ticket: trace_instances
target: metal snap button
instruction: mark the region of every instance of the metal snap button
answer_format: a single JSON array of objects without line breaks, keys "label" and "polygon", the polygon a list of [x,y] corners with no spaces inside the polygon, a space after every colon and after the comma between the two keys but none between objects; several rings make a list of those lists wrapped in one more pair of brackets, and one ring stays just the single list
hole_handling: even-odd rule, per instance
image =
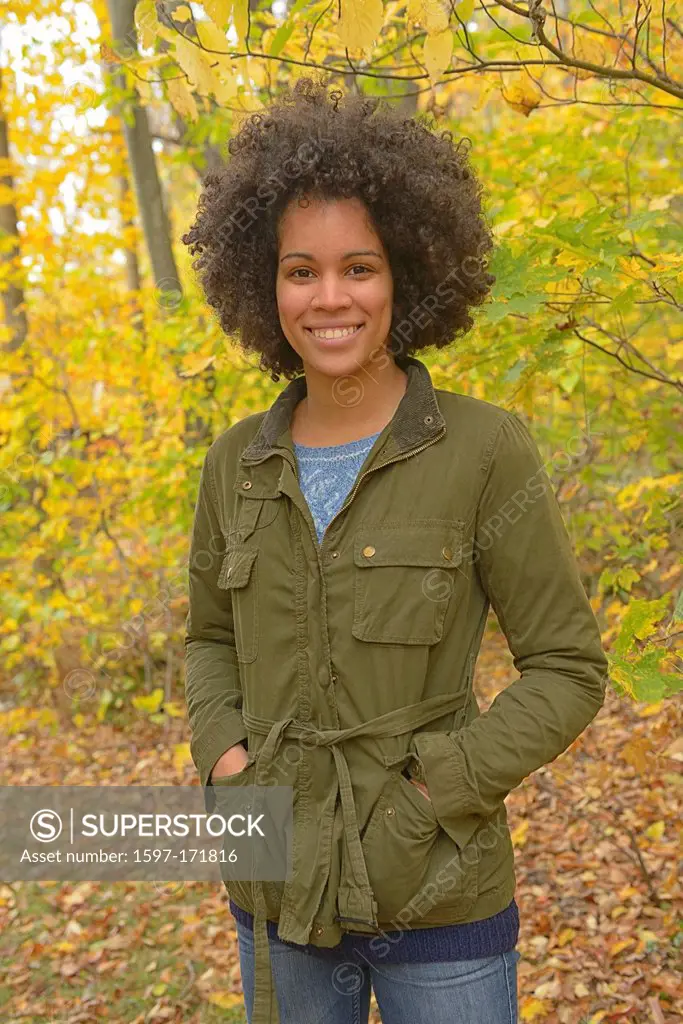
[{"label": "metal snap button", "polygon": [[444,558],[448,560],[452,560],[453,556],[452,548],[447,547],[442,548],[442,554]]},{"label": "metal snap button", "polygon": [[366,545],[362,550],[362,554],[366,556],[366,557],[370,557],[374,555],[376,550],[374,546],[370,545]]},{"label": "metal snap button", "polygon": [[394,815],[396,809],[392,806],[388,807],[387,806],[386,813],[388,815]]},{"label": "metal snap button", "polygon": [[243,489],[249,489],[253,486],[252,485],[251,481],[246,480],[248,481],[244,481],[242,485]]},{"label": "metal snap button", "polygon": [[334,551],[330,554],[333,559],[339,557],[339,553],[338,551]]},{"label": "metal snap button", "polygon": [[319,936],[323,934],[324,928],[318,925],[315,929],[315,933]]},{"label": "metal snap button", "polygon": [[331,677],[331,681],[333,684],[337,682],[338,680],[338,676],[334,674]]}]

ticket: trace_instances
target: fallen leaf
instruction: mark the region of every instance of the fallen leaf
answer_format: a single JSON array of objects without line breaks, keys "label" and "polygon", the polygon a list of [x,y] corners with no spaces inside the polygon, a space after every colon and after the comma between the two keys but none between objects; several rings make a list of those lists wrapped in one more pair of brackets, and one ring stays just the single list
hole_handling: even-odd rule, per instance
[{"label": "fallen leaf", "polygon": [[209,1002],[225,1009],[233,1008],[242,1005],[243,1001],[241,996],[227,991],[217,991],[210,994],[208,998]]}]

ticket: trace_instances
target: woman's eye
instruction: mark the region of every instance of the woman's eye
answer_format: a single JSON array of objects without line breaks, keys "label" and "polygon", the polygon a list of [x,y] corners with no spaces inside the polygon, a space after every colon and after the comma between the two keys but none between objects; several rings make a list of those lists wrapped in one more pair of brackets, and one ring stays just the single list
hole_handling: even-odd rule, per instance
[{"label": "woman's eye", "polygon": [[[307,268],[295,268],[292,272],[290,276],[299,279],[308,279],[305,277],[298,277],[298,275],[302,273],[306,275],[312,272]],[[351,271],[361,271],[362,273],[371,272],[371,268],[364,265],[355,265],[348,269]],[[360,276],[357,274],[352,272],[351,276]]]}]

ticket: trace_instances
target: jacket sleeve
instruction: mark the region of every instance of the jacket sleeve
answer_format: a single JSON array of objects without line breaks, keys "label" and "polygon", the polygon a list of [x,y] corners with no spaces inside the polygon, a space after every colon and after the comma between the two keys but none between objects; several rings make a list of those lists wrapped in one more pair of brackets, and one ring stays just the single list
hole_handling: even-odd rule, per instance
[{"label": "jacket sleeve", "polygon": [[242,695],[234,637],[232,608],[230,592],[217,587],[217,580],[225,552],[225,539],[220,527],[211,453],[209,448],[202,467],[193,524],[189,560],[189,606],[186,623],[185,644],[186,679],[185,692],[191,734],[190,753],[199,773],[201,785],[206,787],[209,775],[218,758],[229,748],[248,738],[241,714]]},{"label": "jacket sleeve", "polygon": [[497,695],[488,711],[450,733],[416,733],[413,737],[437,816],[459,844],[465,845],[483,816],[492,815],[508,793],[533,771],[558,757],[589,724],[604,702],[608,669],[598,624],[583,586],[567,529],[538,449],[524,423],[512,412],[500,423],[489,460],[482,467],[486,474],[477,509],[471,560],[506,637],[519,678]]}]

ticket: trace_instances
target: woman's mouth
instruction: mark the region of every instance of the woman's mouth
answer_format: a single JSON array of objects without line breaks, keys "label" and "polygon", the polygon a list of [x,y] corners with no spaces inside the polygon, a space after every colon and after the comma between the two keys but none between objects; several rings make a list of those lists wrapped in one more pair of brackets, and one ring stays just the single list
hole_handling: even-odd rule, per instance
[{"label": "woman's mouth", "polygon": [[343,345],[357,336],[365,324],[361,324],[346,326],[335,326],[327,328],[312,329],[308,327],[304,328],[308,334],[314,338],[318,343],[326,347]]}]

